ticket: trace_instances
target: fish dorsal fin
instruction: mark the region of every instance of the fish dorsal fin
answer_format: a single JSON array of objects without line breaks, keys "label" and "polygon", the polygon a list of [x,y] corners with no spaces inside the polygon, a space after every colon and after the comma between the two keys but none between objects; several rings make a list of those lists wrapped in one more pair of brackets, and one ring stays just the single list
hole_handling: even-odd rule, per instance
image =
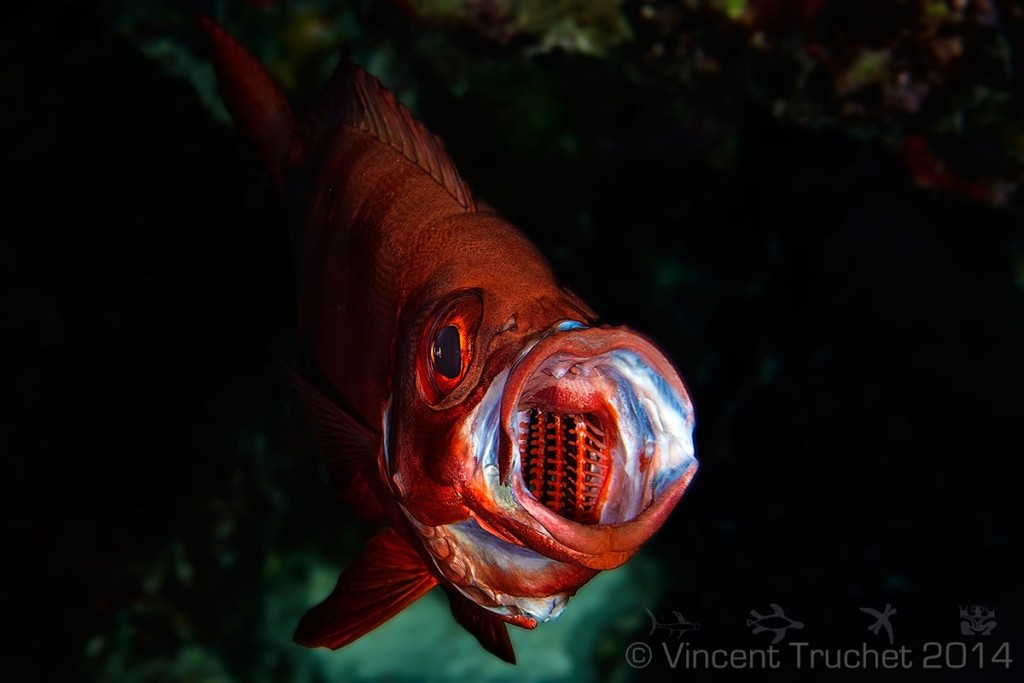
[{"label": "fish dorsal fin", "polygon": [[306,137],[307,149],[315,145],[316,139],[330,125],[340,122],[367,133],[419,167],[431,177],[467,211],[475,211],[477,207],[475,199],[446,152],[443,142],[433,134],[373,76],[344,58],[333,74],[320,105],[311,110],[299,135]]}]

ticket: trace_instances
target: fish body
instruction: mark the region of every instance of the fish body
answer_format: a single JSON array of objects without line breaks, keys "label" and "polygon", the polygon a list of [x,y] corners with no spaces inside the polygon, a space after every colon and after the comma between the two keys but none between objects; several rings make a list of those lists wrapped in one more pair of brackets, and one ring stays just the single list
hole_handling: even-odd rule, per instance
[{"label": "fish body", "polygon": [[387,620],[439,583],[447,591],[454,617],[494,654],[515,662],[505,623],[530,628],[559,614],[573,594],[600,571],[621,565],[660,527],[698,469],[691,442],[695,416],[690,398],[674,367],[650,341],[625,328],[598,326],[594,311],[558,282],[543,256],[517,229],[472,194],[437,140],[367,72],[342,62],[320,102],[297,124],[283,95],[257,61],[217,26],[204,18],[222,94],[237,127],[261,157],[273,182],[293,201],[299,277],[297,301],[301,339],[310,359],[294,383],[335,486],[360,514],[383,527],[343,573],[331,595],[302,619],[295,639],[308,646],[342,647]]}]

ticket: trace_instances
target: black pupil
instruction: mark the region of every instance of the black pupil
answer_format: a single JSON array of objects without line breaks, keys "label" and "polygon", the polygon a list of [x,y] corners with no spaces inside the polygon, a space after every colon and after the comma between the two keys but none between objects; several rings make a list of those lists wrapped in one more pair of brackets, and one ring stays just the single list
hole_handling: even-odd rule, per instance
[{"label": "black pupil", "polygon": [[461,351],[460,335],[457,327],[449,325],[441,330],[435,338],[432,351],[435,370],[448,379],[454,379],[458,377],[461,371],[462,356]]}]

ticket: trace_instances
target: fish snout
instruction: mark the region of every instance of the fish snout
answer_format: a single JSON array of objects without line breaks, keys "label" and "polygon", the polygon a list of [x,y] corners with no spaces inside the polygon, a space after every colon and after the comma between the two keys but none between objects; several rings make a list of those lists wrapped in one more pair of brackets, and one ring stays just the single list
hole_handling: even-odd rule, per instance
[{"label": "fish snout", "polygon": [[697,469],[692,434],[695,422],[693,404],[680,377],[663,353],[642,336],[623,328],[587,328],[578,323],[563,323],[540,339],[511,367],[500,398],[500,420],[508,441],[498,457],[499,483],[510,492],[527,526],[545,537],[539,545],[530,533],[519,540],[541,552],[564,550],[582,565],[603,570],[622,563],[661,526],[689,484]]}]

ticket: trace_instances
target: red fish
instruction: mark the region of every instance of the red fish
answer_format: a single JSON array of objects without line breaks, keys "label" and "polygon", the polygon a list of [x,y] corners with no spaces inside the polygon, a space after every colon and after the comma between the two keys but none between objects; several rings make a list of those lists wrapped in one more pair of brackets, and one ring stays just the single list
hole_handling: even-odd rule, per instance
[{"label": "red fish", "polygon": [[496,656],[515,662],[506,623],[528,628],[558,616],[571,596],[600,571],[623,565],[663,523],[697,472],[692,437],[694,410],[687,390],[673,366],[651,342],[626,328],[599,326],[590,308],[557,282],[546,260],[518,230],[471,193],[438,140],[368,73],[343,61],[318,104],[297,125],[284,96],[258,62],[215,24],[204,20],[223,97],[239,130],[261,157],[272,180],[294,201],[299,279],[298,302],[301,339],[310,352],[309,371],[295,381],[335,486],[366,517],[382,526],[324,601],[305,614],[294,636],[300,644],[337,649],[365,635],[439,584],[447,591],[454,618]]}]

